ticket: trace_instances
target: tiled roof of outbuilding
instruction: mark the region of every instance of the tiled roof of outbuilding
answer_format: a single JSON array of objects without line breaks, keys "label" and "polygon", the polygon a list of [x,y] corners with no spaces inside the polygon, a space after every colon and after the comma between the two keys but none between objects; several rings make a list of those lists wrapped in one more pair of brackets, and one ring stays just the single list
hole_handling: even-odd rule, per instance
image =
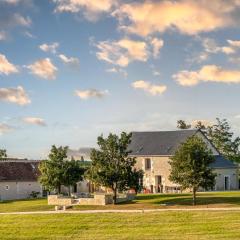
[{"label": "tiled roof of outbuilding", "polygon": [[4,161],[0,161],[0,181],[37,181],[38,178],[40,174],[39,168],[38,170],[39,161],[32,161],[18,162]]}]

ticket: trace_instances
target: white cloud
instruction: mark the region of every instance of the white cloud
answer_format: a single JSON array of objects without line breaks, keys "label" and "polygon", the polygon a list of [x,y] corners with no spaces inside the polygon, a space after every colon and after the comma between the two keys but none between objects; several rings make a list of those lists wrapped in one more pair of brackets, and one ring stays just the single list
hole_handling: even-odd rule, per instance
[{"label": "white cloud", "polygon": [[149,56],[149,52],[147,48],[147,44],[143,41],[135,41],[128,39],[122,39],[118,41],[104,41],[100,42],[95,46],[100,50],[96,53],[97,59],[102,60],[112,64],[117,65],[121,67],[126,67],[130,63],[134,61],[141,61],[146,62]]},{"label": "white cloud", "polygon": [[20,105],[26,105],[31,103],[31,101],[28,96],[23,87],[19,86],[16,88],[0,88],[0,101],[4,101],[17,104]]},{"label": "white cloud", "polygon": [[31,73],[36,75],[37,76],[42,78],[51,80],[56,78],[56,74],[58,70],[56,66],[53,64],[49,58],[44,58],[46,59],[41,59],[37,61],[31,65],[27,66],[31,71]]},{"label": "white cloud", "polygon": [[8,75],[12,73],[17,73],[18,71],[17,67],[8,61],[8,60],[5,55],[1,54],[0,55],[0,74],[3,74]]},{"label": "white cloud", "polygon": [[188,71],[184,70],[172,76],[180,85],[185,86],[193,86],[198,84],[201,82],[210,82],[231,83],[240,83],[240,71],[236,70],[232,70],[224,69],[221,67],[214,65],[205,65],[207,66],[203,66],[200,70],[196,71]]},{"label": "white cloud", "polygon": [[125,70],[121,68],[114,67],[112,68],[106,69],[106,72],[111,73],[119,73],[123,75],[125,77],[129,76],[128,75],[127,71],[125,71]]},{"label": "white cloud", "polygon": [[0,31],[0,41],[6,40],[7,36],[5,31]]},{"label": "white cloud", "polygon": [[226,1],[224,0],[210,0],[212,1],[201,0],[197,1],[193,0],[184,0],[174,1],[167,0],[163,1],[152,1],[136,2],[123,4],[112,14],[119,19],[121,29],[129,33],[134,33],[142,36],[146,36],[158,32],[164,32],[167,30],[177,30],[183,34],[194,35],[203,32],[209,32],[221,28],[235,24],[234,17],[231,15],[239,5],[239,1],[231,0]]},{"label": "white cloud", "polygon": [[44,120],[45,119],[34,117],[26,117],[22,119],[24,120],[23,121],[28,124],[30,124],[42,126],[46,126],[46,124]]},{"label": "white cloud", "polygon": [[107,90],[103,91],[101,91],[94,89],[91,89],[87,90],[77,90],[75,91],[75,95],[82,99],[87,100],[85,99],[94,98],[101,98],[105,97],[108,93],[108,91]]},{"label": "white cloud", "polygon": [[68,57],[62,54],[58,55],[58,56],[61,60],[63,63],[68,64],[74,66],[79,66],[79,62],[80,63],[78,58],[74,57]]},{"label": "white cloud", "polygon": [[54,54],[56,53],[58,46],[59,48],[59,43],[55,42],[51,44],[47,44],[45,43],[39,46],[40,49],[45,52],[50,52]]},{"label": "white cloud", "polygon": [[0,135],[1,135],[10,131],[14,129],[13,128],[7,124],[3,123],[0,123]]},{"label": "white cloud", "polygon": [[152,84],[149,82],[142,80],[138,80],[140,81],[136,81],[132,83],[132,87],[136,89],[141,89],[145,91],[154,96],[159,95],[160,95],[166,91],[167,89],[168,88],[164,85],[156,85]]},{"label": "white cloud", "polygon": [[152,38],[150,43],[152,44],[153,48],[153,54],[154,58],[157,58],[159,56],[160,50],[163,46],[164,44],[163,40],[162,39],[154,38]]},{"label": "white cloud", "polygon": [[91,21],[95,21],[101,14],[109,12],[112,8],[117,2],[114,0],[100,0],[102,1],[96,0],[53,0],[56,4],[55,12],[65,12],[76,13],[81,12],[84,16],[86,18]]},{"label": "white cloud", "polygon": [[26,37],[34,39],[35,38],[37,37],[35,36],[31,33],[29,31],[25,31],[24,34]]}]

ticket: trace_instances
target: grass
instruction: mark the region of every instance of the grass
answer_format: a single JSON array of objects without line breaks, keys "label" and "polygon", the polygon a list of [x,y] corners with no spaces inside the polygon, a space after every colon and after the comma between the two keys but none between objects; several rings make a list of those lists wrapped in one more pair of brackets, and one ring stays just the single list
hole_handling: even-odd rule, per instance
[{"label": "grass", "polygon": [[40,211],[53,210],[55,206],[51,206],[47,205],[47,199],[27,199],[25,200],[6,201],[4,201],[0,202],[0,212],[19,212],[36,211]]},{"label": "grass", "polygon": [[[136,200],[132,201],[132,202],[114,205],[100,206],[74,206],[73,210],[103,209],[142,209],[165,208],[192,208],[192,198],[191,194],[139,194]],[[197,193],[197,204],[196,208],[203,207],[240,207],[240,192],[207,192],[203,193]],[[15,212],[19,211],[23,212],[30,211],[40,211],[53,210],[55,206],[47,206],[47,199],[38,199],[34,200],[28,200],[8,201],[0,202],[0,212]]]},{"label": "grass", "polygon": [[201,211],[197,212],[189,211],[191,212],[174,212],[127,214],[120,213],[96,214],[50,214],[45,215],[41,214],[33,215],[2,215],[0,218],[0,239],[5,240],[9,239],[14,240],[37,240],[52,239],[56,240],[63,239],[69,239],[73,240],[78,239],[94,239],[103,240],[111,239],[118,240],[129,239],[127,240],[140,239],[142,240],[147,239],[183,240],[232,239],[240,239],[240,221],[239,212],[205,212]]}]

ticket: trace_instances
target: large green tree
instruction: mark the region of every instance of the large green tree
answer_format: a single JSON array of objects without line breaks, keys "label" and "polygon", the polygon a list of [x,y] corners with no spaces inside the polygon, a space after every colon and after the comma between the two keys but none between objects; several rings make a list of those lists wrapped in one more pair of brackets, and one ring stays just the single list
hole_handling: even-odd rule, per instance
[{"label": "large green tree", "polygon": [[177,123],[177,128],[182,129],[190,129],[191,127],[191,125],[186,123],[186,121],[182,120],[178,120]]},{"label": "large green tree", "polygon": [[212,142],[215,145],[219,152],[227,158],[233,161],[240,163],[240,138],[238,137],[234,138],[234,134],[231,130],[231,127],[226,119],[219,120],[221,119],[217,118],[216,120],[216,124],[213,125],[208,127],[206,131],[207,136]]},{"label": "large green tree", "polygon": [[40,182],[45,188],[46,190],[50,191],[54,190],[58,193],[61,193],[61,186],[63,185],[68,187],[72,186],[80,180],[81,182],[84,171],[83,167],[81,165],[80,161],[76,161],[74,160],[68,161],[67,159],[67,155],[68,147],[57,147],[53,145],[50,152],[49,156],[49,159],[42,162],[41,163],[39,168],[41,173],[40,178],[39,177]]},{"label": "large green tree", "polygon": [[7,157],[7,153],[5,149],[0,149],[0,161],[2,161],[6,159]]},{"label": "large green tree", "polygon": [[171,171],[169,179],[175,183],[179,184],[183,189],[191,189],[193,194],[193,205],[197,204],[196,203],[196,194],[197,190],[201,187],[205,189],[210,189],[214,186],[215,182],[215,175],[209,165],[215,161],[214,157],[204,141],[200,138],[196,136],[189,137],[183,144],[182,143],[175,153],[175,155],[171,157],[169,162],[171,166]]},{"label": "large green tree", "polygon": [[[129,157],[129,153],[128,146],[131,140],[131,135],[124,132],[122,132],[120,136],[114,134],[110,134],[106,139],[102,136],[98,137],[97,142],[100,150],[93,149],[91,153],[91,158],[92,162],[91,166],[87,172],[87,178],[98,185],[110,188],[113,192],[113,199],[115,204],[117,200],[117,192],[120,190],[126,190],[130,188],[134,185],[132,182],[129,182],[129,176],[134,174],[135,178],[137,170],[134,170],[134,166],[136,162],[135,158]],[[136,189],[138,187],[135,185]]]},{"label": "large green tree", "polygon": [[[224,156],[228,159],[235,162],[240,163],[240,137],[234,137],[234,133],[232,132],[231,127],[227,120],[226,119],[222,119],[216,118],[216,123],[212,125],[206,126],[200,121],[199,121],[194,125],[188,124],[184,121],[180,119],[177,123],[177,127],[181,129],[187,129],[183,127],[186,125],[194,128],[198,129],[205,133],[205,134],[223,156]],[[180,125],[178,124],[181,123]],[[183,126],[182,128],[181,125]]]},{"label": "large green tree", "polygon": [[64,164],[63,179],[62,178],[63,184],[63,185],[67,186],[69,190],[69,196],[70,194],[70,187],[75,185],[78,182],[83,180],[84,170],[84,169],[81,162],[76,160],[72,160],[70,161],[66,161]]}]

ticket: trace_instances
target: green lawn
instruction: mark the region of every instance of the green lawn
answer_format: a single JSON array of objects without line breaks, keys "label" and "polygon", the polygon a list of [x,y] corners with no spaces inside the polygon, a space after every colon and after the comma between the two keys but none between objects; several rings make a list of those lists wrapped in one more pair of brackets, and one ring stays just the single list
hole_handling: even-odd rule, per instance
[{"label": "green lawn", "polygon": [[[116,205],[98,206],[76,206],[73,208],[74,210],[95,209],[135,209],[170,208],[187,208],[192,207],[191,202],[192,204],[191,194],[141,194],[137,196],[137,199],[129,203],[120,204]],[[240,192],[207,192],[205,193],[198,193],[197,205],[196,208],[201,207],[240,207]],[[0,202],[0,212],[5,212],[28,211],[39,211],[52,210],[55,208],[52,206],[47,206],[47,199],[37,199],[35,200],[30,200],[10,201]]]},{"label": "green lawn", "polygon": [[95,214],[74,214],[20,215],[4,215],[0,216],[0,239],[3,240],[7,239],[11,240],[46,239],[52,239],[56,240],[61,239],[92,239],[90,240],[112,239],[116,240],[123,239],[162,239],[169,240],[173,239],[177,240],[216,239],[240,239],[240,212],[195,212],[192,211],[188,212],[174,212],[126,214],[121,213]]}]

